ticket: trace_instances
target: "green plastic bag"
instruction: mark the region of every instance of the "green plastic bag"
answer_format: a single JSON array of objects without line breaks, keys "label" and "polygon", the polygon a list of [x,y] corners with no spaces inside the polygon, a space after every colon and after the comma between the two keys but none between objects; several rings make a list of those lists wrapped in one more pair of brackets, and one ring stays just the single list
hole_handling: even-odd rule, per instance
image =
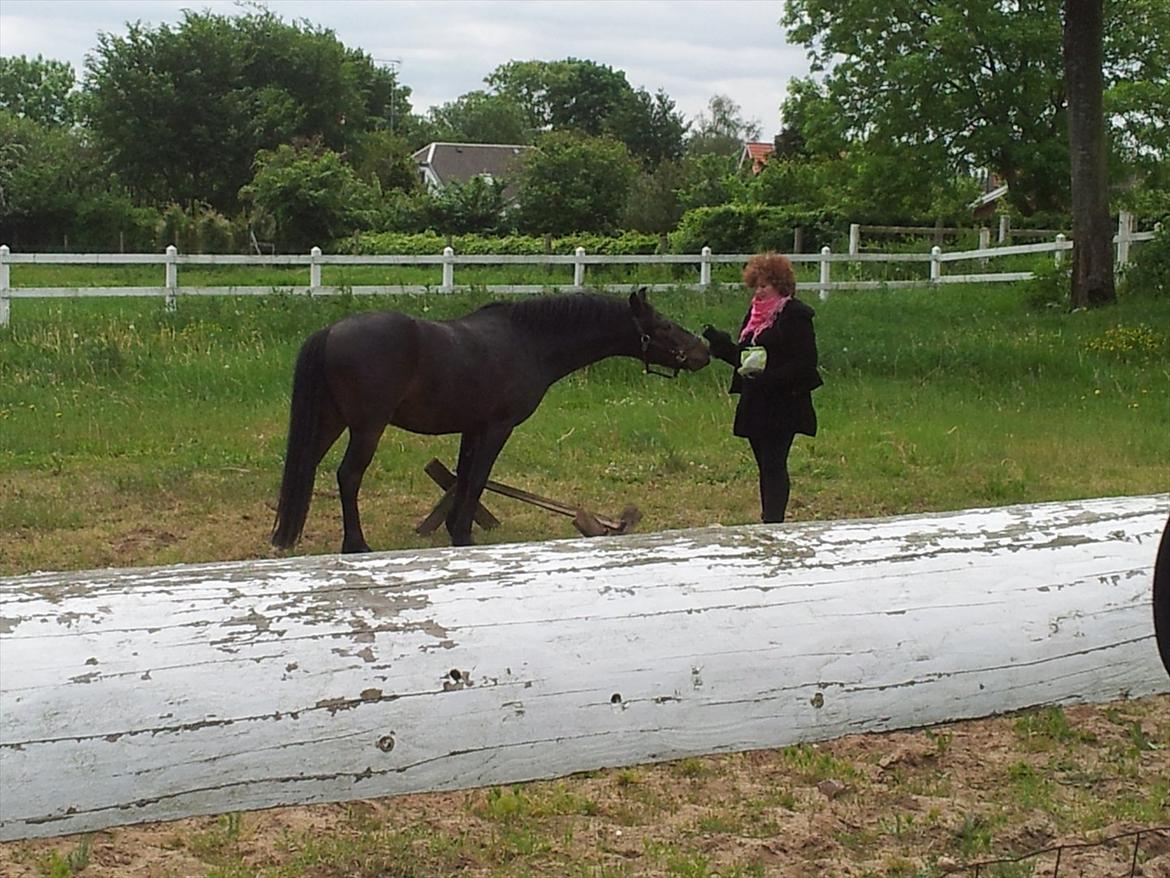
[{"label": "green plastic bag", "polygon": [[752,377],[765,370],[767,361],[767,353],[765,348],[761,346],[749,346],[742,350],[740,356],[740,365],[737,370],[739,374],[745,377]]}]

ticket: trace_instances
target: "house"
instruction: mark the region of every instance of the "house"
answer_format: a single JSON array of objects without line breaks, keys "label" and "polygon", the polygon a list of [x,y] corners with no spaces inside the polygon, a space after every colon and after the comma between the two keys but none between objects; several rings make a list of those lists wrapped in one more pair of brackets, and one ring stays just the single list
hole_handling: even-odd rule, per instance
[{"label": "house", "polygon": [[967,205],[972,211],[973,218],[977,220],[983,220],[995,215],[998,209],[998,202],[1007,196],[1009,186],[997,175],[984,169],[976,174],[983,190],[979,197]]},{"label": "house", "polygon": [[748,141],[744,143],[743,148],[737,166],[737,170],[743,170],[746,164],[753,175],[760,174],[768,158],[775,150],[775,145],[771,142]]},{"label": "house", "polygon": [[535,148],[530,146],[514,145],[433,142],[413,153],[412,157],[416,163],[421,177],[428,191],[437,193],[450,183],[465,183],[476,177],[483,177],[489,180],[502,179],[509,181],[504,191],[505,198],[510,202],[515,201],[516,191],[515,177],[521,166],[524,154]]}]

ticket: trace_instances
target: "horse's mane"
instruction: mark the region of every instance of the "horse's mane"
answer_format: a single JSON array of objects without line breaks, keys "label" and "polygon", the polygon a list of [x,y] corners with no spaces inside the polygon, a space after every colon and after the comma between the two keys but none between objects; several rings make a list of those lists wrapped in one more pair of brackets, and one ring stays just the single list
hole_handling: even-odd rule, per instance
[{"label": "horse's mane", "polygon": [[507,309],[509,318],[516,324],[532,332],[541,333],[560,331],[569,328],[612,322],[629,314],[629,307],[625,299],[597,293],[581,293],[559,294],[505,302],[496,302],[484,307]]}]

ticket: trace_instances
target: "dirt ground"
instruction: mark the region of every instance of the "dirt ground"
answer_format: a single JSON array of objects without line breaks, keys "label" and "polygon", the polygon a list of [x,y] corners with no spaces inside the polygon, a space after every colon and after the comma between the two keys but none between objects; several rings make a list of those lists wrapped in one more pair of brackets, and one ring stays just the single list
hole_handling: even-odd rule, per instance
[{"label": "dirt ground", "polygon": [[[1170,694],[1134,700],[1048,709],[910,731],[848,737],[826,743],[612,770],[510,787],[272,810],[121,828],[80,836],[0,845],[0,875],[10,878],[50,875],[141,878],[276,876],[415,878],[434,875],[745,876],[894,876],[975,875],[974,863],[1067,844],[1058,856],[1054,851],[1011,864],[981,867],[980,876],[1137,876],[1170,878]],[[1141,829],[1153,831],[1100,844],[1101,840]]]}]

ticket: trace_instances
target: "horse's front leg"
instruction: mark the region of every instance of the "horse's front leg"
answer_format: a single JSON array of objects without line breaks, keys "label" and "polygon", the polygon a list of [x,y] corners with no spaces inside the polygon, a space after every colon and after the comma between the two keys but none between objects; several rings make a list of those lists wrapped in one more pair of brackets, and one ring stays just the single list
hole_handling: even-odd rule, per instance
[{"label": "horse's front leg", "polygon": [[452,507],[446,519],[446,526],[454,546],[473,545],[471,531],[474,514],[496,458],[512,432],[512,426],[495,426],[472,433],[464,433],[461,440],[456,476],[455,492]]}]

